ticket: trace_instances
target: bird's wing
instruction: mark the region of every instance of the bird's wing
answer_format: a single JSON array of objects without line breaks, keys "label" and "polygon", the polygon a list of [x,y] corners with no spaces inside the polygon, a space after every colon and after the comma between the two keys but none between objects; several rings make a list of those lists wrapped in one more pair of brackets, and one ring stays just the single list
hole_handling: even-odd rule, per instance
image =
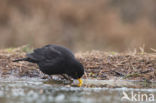
[{"label": "bird's wing", "polygon": [[35,49],[33,53],[27,54],[27,57],[34,60],[39,62],[42,61],[50,61],[60,57],[62,54],[62,53],[55,49],[55,48],[47,46],[46,46],[42,48]]},{"label": "bird's wing", "polygon": [[73,51],[71,51],[67,48],[60,46],[58,46],[54,45],[53,48],[54,48],[62,53],[68,57],[70,57],[74,58],[74,54],[71,52]]},{"label": "bird's wing", "polygon": [[39,62],[39,67],[43,68],[46,69],[44,68],[49,68],[49,66],[52,70],[52,66],[53,67],[62,63],[63,63],[62,60],[63,62],[63,58],[59,57],[58,57],[54,59],[46,59],[45,62]]}]

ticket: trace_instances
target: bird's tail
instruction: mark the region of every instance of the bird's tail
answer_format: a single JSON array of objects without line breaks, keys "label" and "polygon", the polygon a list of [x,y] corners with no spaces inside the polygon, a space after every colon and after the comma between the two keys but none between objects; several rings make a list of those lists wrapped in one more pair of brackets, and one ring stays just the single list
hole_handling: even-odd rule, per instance
[{"label": "bird's tail", "polygon": [[25,61],[28,61],[28,58],[23,58],[19,59],[13,60],[13,62]]}]

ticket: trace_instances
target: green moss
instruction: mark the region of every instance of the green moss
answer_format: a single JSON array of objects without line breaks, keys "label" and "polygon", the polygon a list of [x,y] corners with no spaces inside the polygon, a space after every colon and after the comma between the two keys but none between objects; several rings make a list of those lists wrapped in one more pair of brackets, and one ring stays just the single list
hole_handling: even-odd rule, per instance
[{"label": "green moss", "polygon": [[110,55],[116,55],[117,53],[113,51],[109,52],[112,54]]},{"label": "green moss", "polygon": [[6,51],[10,53],[14,51],[16,48],[7,48]]},{"label": "green moss", "polygon": [[17,48],[11,48],[13,47],[5,49],[4,51],[11,53],[18,52],[20,52],[29,53],[33,51],[33,48],[29,45],[25,45]]},{"label": "green moss", "polygon": [[29,45],[24,45],[21,49],[22,52],[29,53],[33,51],[33,48]]}]

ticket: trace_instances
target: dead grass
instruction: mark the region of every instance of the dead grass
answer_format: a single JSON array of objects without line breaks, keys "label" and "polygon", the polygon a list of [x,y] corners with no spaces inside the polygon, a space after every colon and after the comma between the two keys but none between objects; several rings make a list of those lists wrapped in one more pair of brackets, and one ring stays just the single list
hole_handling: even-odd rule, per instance
[{"label": "dead grass", "polygon": [[144,81],[142,80],[155,81],[156,79],[156,54],[140,53],[126,53],[120,54],[113,52],[112,52],[93,51],[90,52],[82,53],[77,53],[76,55],[78,59],[82,62],[85,68],[86,73],[86,77],[89,78],[106,79],[123,78],[121,79],[135,80]]},{"label": "dead grass", "polygon": [[[134,53],[125,53],[121,54],[114,52],[93,51],[92,51],[88,52],[80,53],[76,53],[76,57],[81,61],[85,68],[85,74],[83,78],[105,79],[110,79],[119,78],[129,80],[137,80],[141,81],[145,80],[150,81],[156,81],[156,54],[140,53],[132,52]],[[31,63],[25,62],[23,62],[13,63],[12,60],[24,57],[26,53],[22,50],[26,49],[25,45],[24,47],[16,48],[4,49],[6,50],[0,50],[0,76],[3,77],[7,77],[11,75],[19,77],[27,76],[30,77],[38,77],[42,78],[44,76],[43,75],[39,70],[37,66],[37,65]]]},{"label": "dead grass", "polygon": [[38,76],[37,77],[41,76],[41,74],[39,70],[35,68],[38,68],[37,65],[31,63],[25,62],[23,62],[15,63],[11,61],[18,58],[21,58],[25,56],[26,52],[26,50],[29,48],[26,46],[21,46],[23,47],[16,48],[12,48],[1,50],[0,51],[0,76],[3,77],[7,77],[11,75],[19,77],[27,76],[32,77]]}]

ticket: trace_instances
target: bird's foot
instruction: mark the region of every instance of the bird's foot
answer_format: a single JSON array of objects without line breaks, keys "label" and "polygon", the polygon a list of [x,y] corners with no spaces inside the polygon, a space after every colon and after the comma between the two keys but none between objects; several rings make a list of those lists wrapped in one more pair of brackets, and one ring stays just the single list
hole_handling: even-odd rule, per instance
[{"label": "bird's foot", "polygon": [[69,82],[73,82],[73,80],[68,76],[64,74],[60,75],[65,79],[71,81]]}]

